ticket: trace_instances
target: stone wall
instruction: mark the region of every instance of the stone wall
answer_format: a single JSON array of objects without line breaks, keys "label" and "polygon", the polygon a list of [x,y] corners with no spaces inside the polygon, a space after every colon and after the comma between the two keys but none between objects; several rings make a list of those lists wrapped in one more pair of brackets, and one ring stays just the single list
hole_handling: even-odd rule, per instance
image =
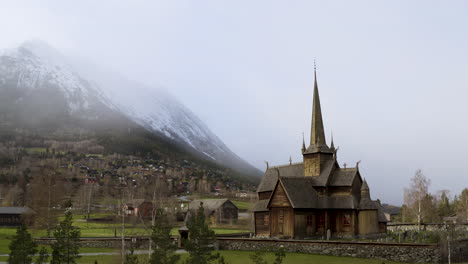
[{"label": "stone wall", "polygon": [[218,248],[224,250],[249,250],[247,251],[262,250],[275,251],[282,247],[287,252],[292,252],[312,254],[366,258],[393,261],[415,263],[441,263],[441,254],[438,246],[430,244],[425,245],[419,244],[403,244],[381,243],[353,242],[329,241],[309,241],[287,240],[264,240],[258,239],[218,238]]},{"label": "stone wall", "polygon": [[[409,231],[417,231],[418,229],[418,225],[416,224],[394,223],[388,223],[387,226],[387,230],[389,231],[396,232],[408,230]],[[426,231],[445,231],[447,227],[443,224],[421,224],[421,230]],[[468,224],[461,224],[455,226],[455,230],[460,231],[464,230],[468,232]]]},{"label": "stone wall", "polygon": [[[354,257],[413,263],[440,263],[447,258],[440,250],[438,245],[432,244],[408,244],[386,243],[362,242],[322,241],[287,240],[265,239],[233,238],[223,238],[219,237],[217,240],[217,247],[222,250],[237,250],[248,251],[263,250],[274,251],[282,248],[287,252],[293,252],[311,254]],[[121,238],[80,238],[80,247],[103,248],[121,248]],[[468,261],[468,240],[458,241],[452,245],[452,261]],[[128,250],[132,244],[135,249],[148,249],[148,238],[125,238],[125,246]],[[51,238],[40,238],[35,240],[40,244],[51,244],[55,240]]]},{"label": "stone wall", "polygon": [[[122,247],[122,242],[121,238],[81,238],[79,242],[81,247],[96,248],[117,248],[117,249]],[[148,242],[148,238],[125,238],[125,248],[129,249],[132,245],[136,249],[147,249],[149,246]],[[56,240],[52,238],[37,238],[36,241],[39,244],[46,245],[50,245]]]}]

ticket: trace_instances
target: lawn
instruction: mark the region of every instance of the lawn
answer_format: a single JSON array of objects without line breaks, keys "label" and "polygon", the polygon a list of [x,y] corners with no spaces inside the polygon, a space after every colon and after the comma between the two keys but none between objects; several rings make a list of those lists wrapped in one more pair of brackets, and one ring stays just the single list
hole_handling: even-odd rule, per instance
[{"label": "lawn", "polygon": [[243,201],[233,200],[231,201],[236,205],[239,210],[246,210],[250,209],[253,205],[252,203]]},{"label": "lawn", "polygon": [[[388,261],[365,259],[359,258],[326,256],[295,253],[287,253],[283,263],[286,264],[308,264],[312,263],[325,264],[379,264],[383,263],[388,264],[399,264],[401,263]],[[253,263],[250,259],[250,255],[254,252],[246,251],[219,251],[221,255],[225,258],[226,262],[230,264],[248,264]],[[104,256],[84,256],[78,259],[78,263],[94,263],[95,260],[100,264],[104,264],[119,263],[120,257],[119,255],[106,255]],[[265,255],[269,263],[273,263],[274,259],[273,253]],[[146,260],[148,256],[147,254],[138,255],[142,260]],[[187,254],[182,254],[180,264],[187,256]],[[6,261],[6,257],[0,257],[0,261]]]},{"label": "lawn", "polygon": [[42,147],[33,147],[31,148],[25,148],[25,151],[29,154],[31,155],[42,154],[47,152],[47,149]]},{"label": "lawn", "polygon": [[[78,222],[74,222],[74,226],[80,226],[81,230],[81,236],[84,237],[115,237],[113,236],[121,237],[121,226],[117,224],[90,223],[90,228],[86,228],[86,223]],[[16,233],[16,228],[8,228],[4,227],[0,229],[0,254],[7,254],[9,251],[8,246],[10,242],[11,237]],[[135,227],[132,225],[128,225],[125,230],[125,236],[149,236],[149,230],[145,229],[142,227]],[[224,234],[241,233],[248,232],[248,230],[219,228],[214,228],[215,234]],[[29,229],[29,232],[35,237],[47,237],[47,232],[43,229]],[[174,228],[170,231],[172,235],[178,235],[178,228]],[[103,251],[97,251],[100,252],[105,252]]]},{"label": "lawn", "polygon": [[[383,262],[380,260],[373,260],[357,258],[345,257],[323,256],[319,255],[315,255],[296,253],[288,253],[285,258],[283,264],[308,264],[312,263],[325,264],[357,264],[361,263],[370,264],[380,264]],[[233,264],[243,264],[252,263],[249,256],[254,252],[242,251],[219,251],[224,256],[228,263]],[[274,259],[273,253],[269,253],[266,257],[269,263],[273,263]],[[386,264],[397,264],[397,262],[391,262],[385,261]]]}]

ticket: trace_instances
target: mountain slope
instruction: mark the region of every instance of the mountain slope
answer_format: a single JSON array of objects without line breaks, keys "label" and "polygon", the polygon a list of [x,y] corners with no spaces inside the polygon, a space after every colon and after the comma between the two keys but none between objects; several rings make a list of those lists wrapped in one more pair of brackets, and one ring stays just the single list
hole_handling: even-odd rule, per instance
[{"label": "mountain slope", "polygon": [[15,49],[0,52],[0,121],[14,120],[19,125],[32,128],[43,127],[51,128],[59,126],[80,124],[88,126],[93,123],[106,127],[110,126],[116,129],[126,129],[130,126],[135,128],[142,127],[160,141],[172,143],[181,148],[200,157],[251,175],[260,175],[259,171],[232,152],[217,136],[213,134],[199,118],[174,98],[160,89],[153,89],[132,81],[127,80],[118,74],[92,66],[88,63],[72,63],[60,53],[44,43],[35,41],[26,43]]}]

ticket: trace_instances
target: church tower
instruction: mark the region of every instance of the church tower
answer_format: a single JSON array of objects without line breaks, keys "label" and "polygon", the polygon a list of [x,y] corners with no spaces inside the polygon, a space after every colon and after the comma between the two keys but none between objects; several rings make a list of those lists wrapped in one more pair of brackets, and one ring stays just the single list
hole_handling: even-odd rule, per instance
[{"label": "church tower", "polygon": [[302,150],[303,156],[304,172],[304,176],[312,176],[316,177],[320,175],[324,163],[329,160],[333,158],[333,150],[328,147],[326,141],[322,117],[320,101],[318,89],[316,69],[314,66],[314,84],[313,101],[312,116],[311,131],[310,144],[308,148]]}]

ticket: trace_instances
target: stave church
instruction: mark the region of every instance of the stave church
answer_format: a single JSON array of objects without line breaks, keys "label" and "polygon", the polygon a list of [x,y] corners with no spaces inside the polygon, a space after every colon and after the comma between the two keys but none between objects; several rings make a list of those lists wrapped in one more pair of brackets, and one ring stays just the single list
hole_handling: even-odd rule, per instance
[{"label": "stave church", "polygon": [[255,236],[260,237],[295,239],[340,238],[345,237],[371,237],[386,232],[387,221],[381,209],[380,202],[371,199],[369,186],[361,176],[358,162],[354,168],[340,167],[337,158],[337,152],[332,138],[330,146],[327,145],[324,130],[317,80],[317,75],[315,69],[314,76],[313,106],[310,143],[308,148],[303,140],[302,148],[303,162],[271,167],[267,165],[267,169],[257,190],[258,200],[254,208]]}]

